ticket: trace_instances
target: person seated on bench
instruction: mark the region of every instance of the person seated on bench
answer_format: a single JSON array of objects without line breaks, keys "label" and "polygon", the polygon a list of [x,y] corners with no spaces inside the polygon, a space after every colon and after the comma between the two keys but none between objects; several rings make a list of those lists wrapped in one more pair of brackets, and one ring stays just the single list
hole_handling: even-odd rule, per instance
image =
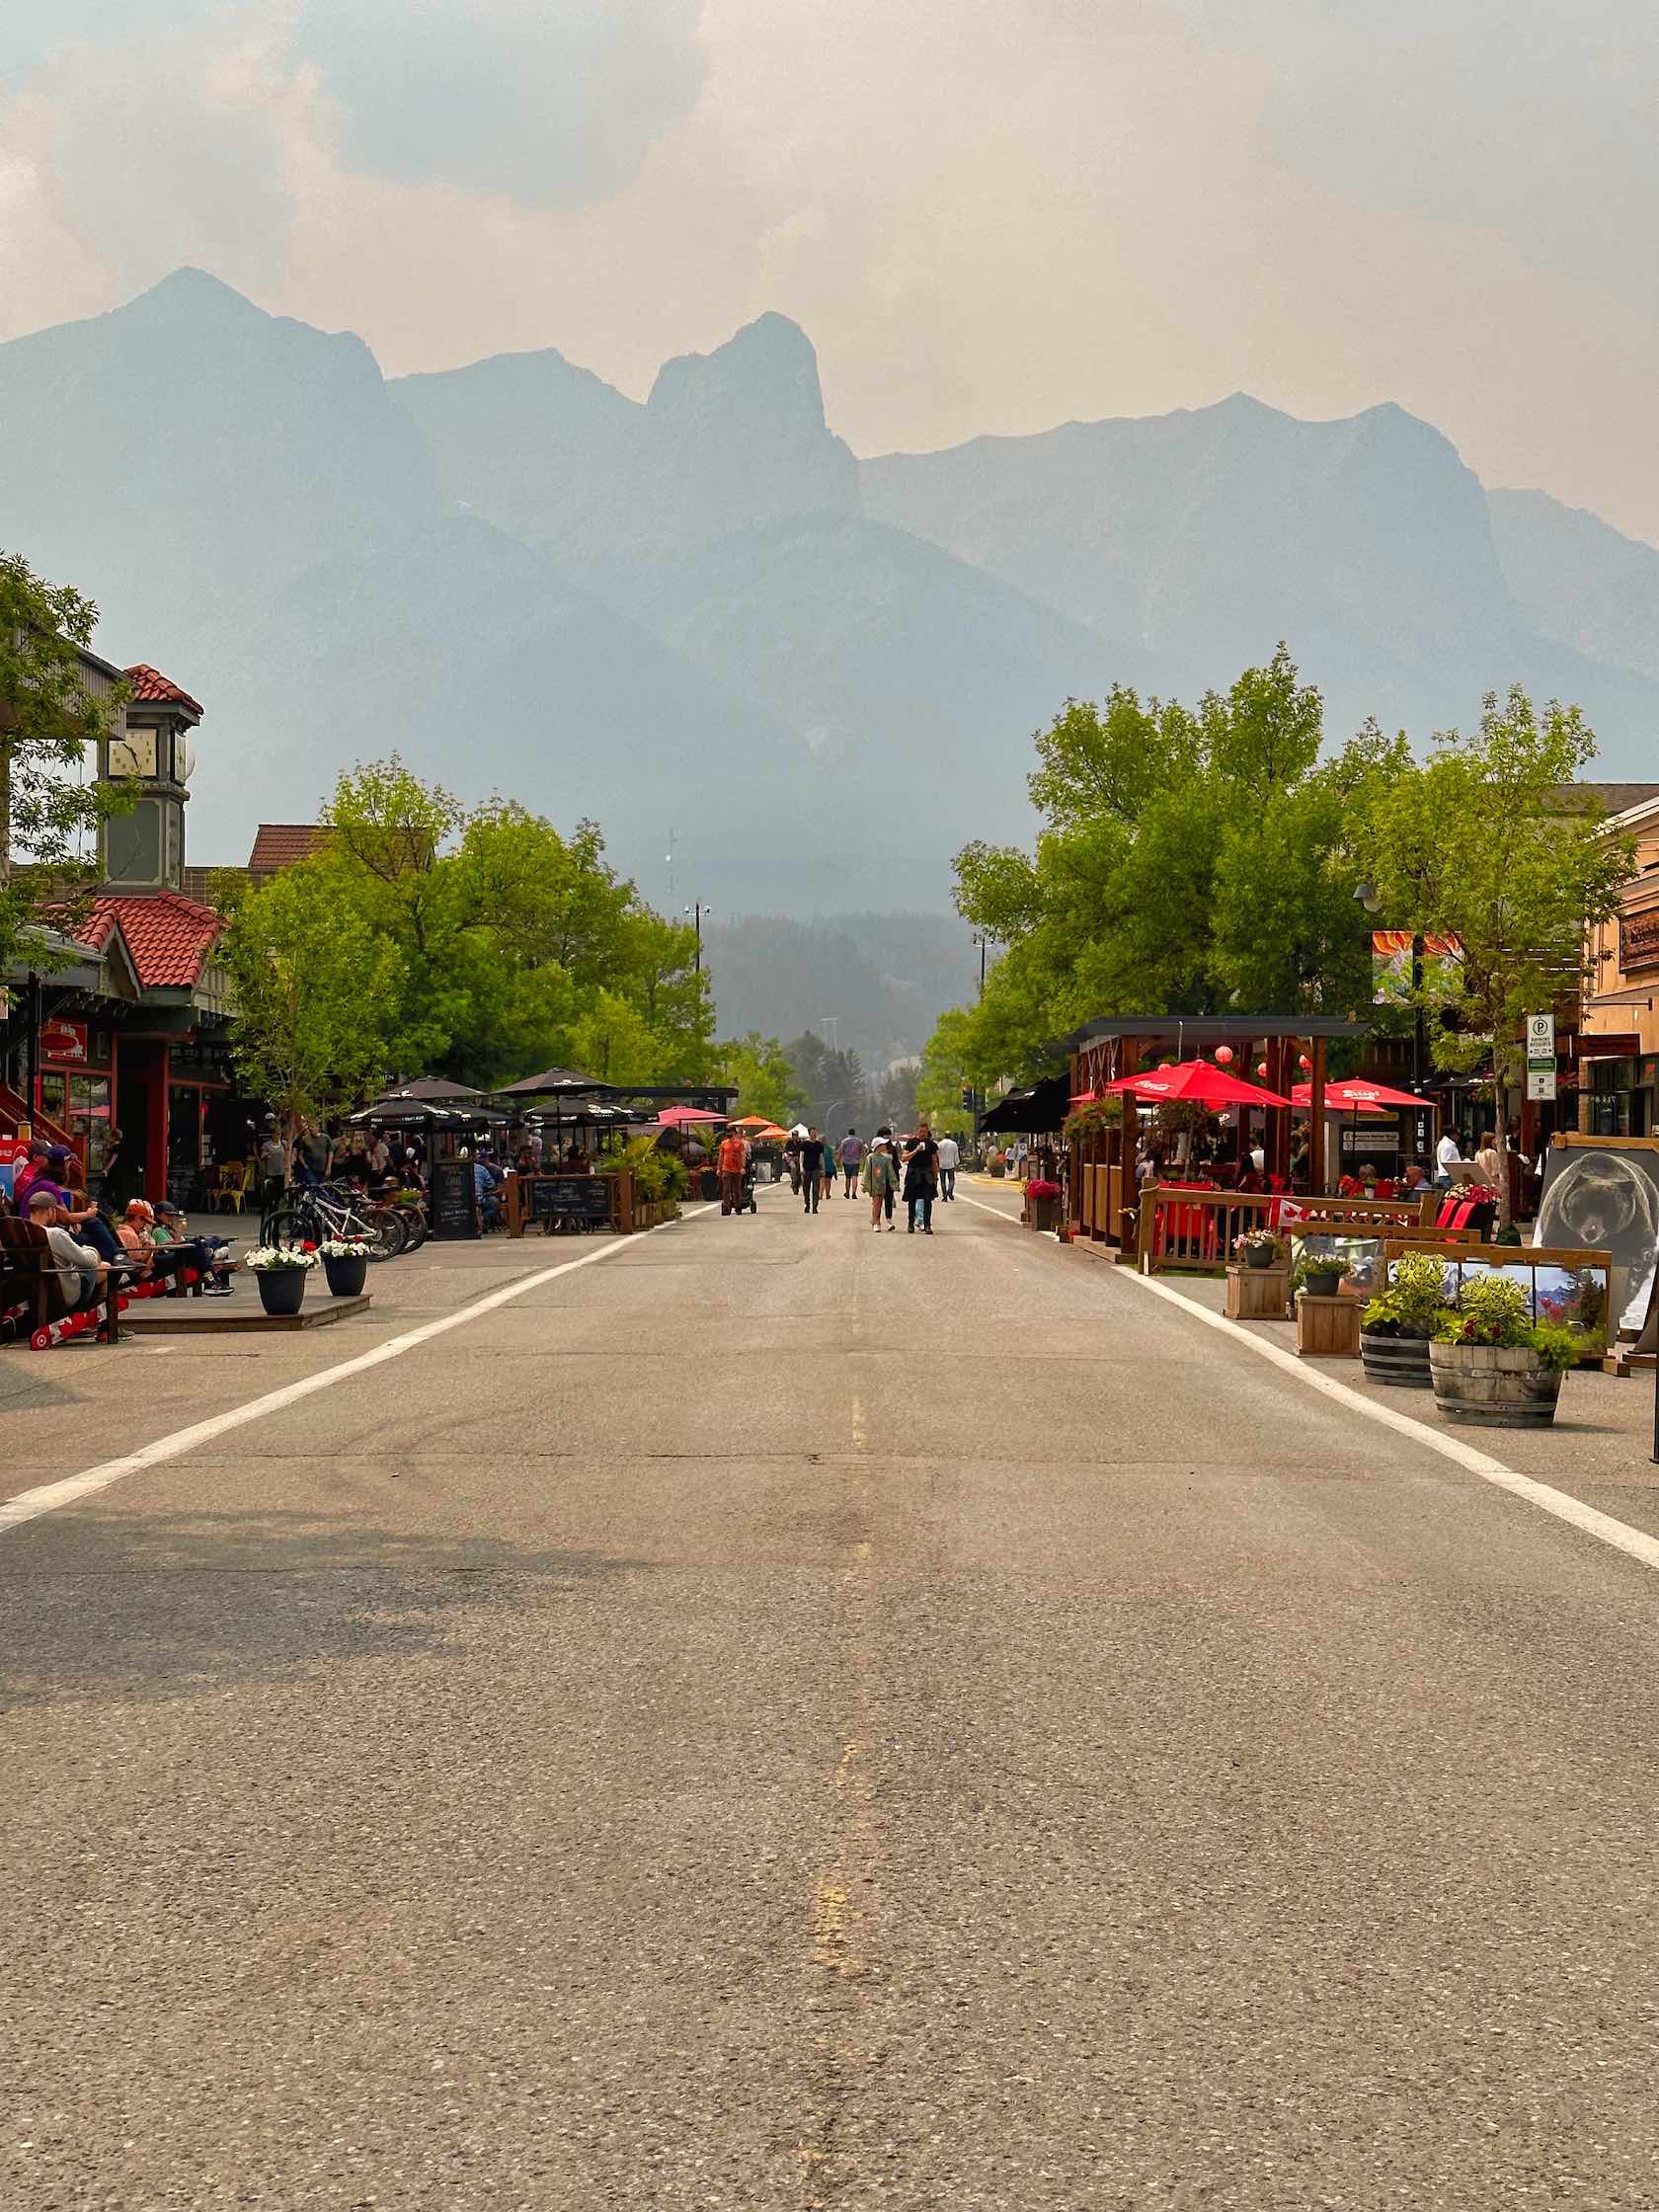
[{"label": "person seated on bench", "polygon": [[154,1209],[156,1218],[151,1230],[151,1240],[159,1249],[174,1248],[189,1256],[184,1264],[197,1267],[207,1295],[230,1295],[229,1268],[225,1258],[230,1246],[225,1239],[188,1234],[188,1222],[178,1207],[167,1201],[157,1201]]},{"label": "person seated on bench", "polygon": [[106,1266],[95,1249],[76,1240],[65,1224],[63,1210],[54,1192],[44,1188],[33,1191],[28,1198],[28,1219],[44,1230],[67,1310],[74,1313],[93,1304],[98,1299]]},{"label": "person seated on bench", "polygon": [[199,1254],[196,1249],[182,1244],[158,1244],[151,1232],[156,1219],[154,1210],[147,1201],[135,1197],[129,1203],[117,1230],[125,1254],[139,1279],[157,1283],[181,1277],[186,1270],[194,1267],[200,1275]]}]

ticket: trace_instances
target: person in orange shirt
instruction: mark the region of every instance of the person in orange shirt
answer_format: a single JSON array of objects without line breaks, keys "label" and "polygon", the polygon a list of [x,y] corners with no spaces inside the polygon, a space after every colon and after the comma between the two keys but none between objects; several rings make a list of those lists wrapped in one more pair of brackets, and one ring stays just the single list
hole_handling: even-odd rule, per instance
[{"label": "person in orange shirt", "polygon": [[742,1212],[745,1204],[744,1186],[749,1154],[748,1143],[733,1131],[723,1139],[718,1148],[716,1162],[721,1181],[721,1208],[723,1216]]}]

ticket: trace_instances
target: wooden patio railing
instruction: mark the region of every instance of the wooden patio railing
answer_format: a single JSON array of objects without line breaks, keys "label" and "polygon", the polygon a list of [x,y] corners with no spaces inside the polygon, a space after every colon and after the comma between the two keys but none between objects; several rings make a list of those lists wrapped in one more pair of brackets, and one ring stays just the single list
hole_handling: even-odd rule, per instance
[{"label": "wooden patio railing", "polygon": [[1148,1184],[1141,1196],[1137,1251],[1142,1271],[1224,1272],[1237,1237],[1249,1228],[1265,1225],[1281,1229],[1289,1237],[1307,1231],[1350,1234],[1405,1234],[1431,1224],[1438,1201],[1433,1190],[1389,1200],[1298,1197]]}]

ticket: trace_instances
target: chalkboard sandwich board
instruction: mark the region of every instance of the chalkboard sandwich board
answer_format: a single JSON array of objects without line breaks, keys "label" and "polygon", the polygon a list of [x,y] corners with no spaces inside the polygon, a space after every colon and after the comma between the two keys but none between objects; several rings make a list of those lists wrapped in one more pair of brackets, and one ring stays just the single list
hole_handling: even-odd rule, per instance
[{"label": "chalkboard sandwich board", "polygon": [[532,1187],[532,1217],[543,1222],[559,1219],[572,1219],[587,1224],[605,1225],[610,1220],[610,1185],[603,1177],[575,1174],[535,1177]]},{"label": "chalkboard sandwich board", "polygon": [[430,1171],[430,1207],[431,1234],[435,1239],[478,1238],[481,1232],[476,1197],[473,1162],[461,1158],[433,1161]]}]

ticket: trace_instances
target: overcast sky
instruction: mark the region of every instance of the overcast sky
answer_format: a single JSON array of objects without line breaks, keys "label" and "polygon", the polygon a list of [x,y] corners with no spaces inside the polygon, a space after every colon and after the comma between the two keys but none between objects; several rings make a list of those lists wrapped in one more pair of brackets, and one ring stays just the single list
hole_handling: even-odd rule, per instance
[{"label": "overcast sky", "polygon": [[1239,387],[1297,413],[1328,417],[1390,398],[1441,426],[1488,483],[1538,485],[1659,541],[1659,442],[1652,424],[1659,310],[1659,7],[1649,0],[4,0],[0,8],[0,337],[114,305],[187,261],[206,267],[271,309],[362,333],[390,373],[550,344],[638,395],[666,356],[710,347],[767,306],[794,316],[817,342],[830,419],[861,453],[1210,402]]}]

